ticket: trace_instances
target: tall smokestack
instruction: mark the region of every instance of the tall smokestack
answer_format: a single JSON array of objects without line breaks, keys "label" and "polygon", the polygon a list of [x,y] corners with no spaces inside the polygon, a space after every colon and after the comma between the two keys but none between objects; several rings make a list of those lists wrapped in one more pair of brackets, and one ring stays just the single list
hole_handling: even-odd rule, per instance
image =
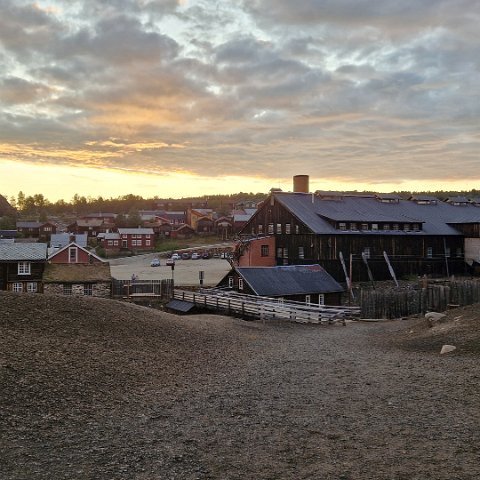
[{"label": "tall smokestack", "polygon": [[293,177],[293,191],[297,193],[309,193],[309,176],[307,175],[297,175]]}]

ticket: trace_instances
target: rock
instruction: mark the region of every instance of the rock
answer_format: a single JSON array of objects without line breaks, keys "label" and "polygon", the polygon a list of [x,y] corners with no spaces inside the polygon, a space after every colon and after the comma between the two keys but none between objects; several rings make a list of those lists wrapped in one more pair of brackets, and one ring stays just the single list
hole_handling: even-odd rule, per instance
[{"label": "rock", "polygon": [[456,347],[452,345],[443,345],[441,350],[440,353],[441,354],[449,353],[454,351],[455,349],[456,351]]},{"label": "rock", "polygon": [[446,316],[445,314],[436,312],[427,312],[425,315],[426,320],[429,327],[433,327],[436,324],[441,322]]}]

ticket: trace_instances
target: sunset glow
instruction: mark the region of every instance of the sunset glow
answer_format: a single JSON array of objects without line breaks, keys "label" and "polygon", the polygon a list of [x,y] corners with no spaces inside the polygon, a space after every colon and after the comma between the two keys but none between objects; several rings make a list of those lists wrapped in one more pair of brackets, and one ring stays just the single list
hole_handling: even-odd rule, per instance
[{"label": "sunset glow", "polygon": [[0,74],[0,194],[10,197],[21,190],[28,195],[43,193],[49,200],[69,199],[74,195],[112,197],[130,193],[145,196],[175,197],[243,192],[267,192],[272,186],[291,191],[294,174],[309,174],[311,189],[398,191],[468,190],[479,187],[480,107],[478,45],[479,2],[468,1],[413,2],[405,5],[386,0],[379,9],[377,2],[347,0],[341,2],[272,0],[231,2],[199,0],[154,2],[122,1],[122,8],[90,0],[38,0],[4,0],[0,22],[0,59],[4,68]]}]

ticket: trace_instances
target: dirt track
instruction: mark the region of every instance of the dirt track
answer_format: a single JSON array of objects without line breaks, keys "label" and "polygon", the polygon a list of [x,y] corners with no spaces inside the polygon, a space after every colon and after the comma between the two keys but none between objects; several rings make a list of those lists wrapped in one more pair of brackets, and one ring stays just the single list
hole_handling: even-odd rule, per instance
[{"label": "dirt track", "polygon": [[[265,324],[211,316],[179,317],[110,300],[4,294],[0,294],[0,403],[2,414],[0,421],[2,459],[0,469],[1,479],[256,479],[366,479],[471,480],[480,478],[479,446],[480,442],[480,364],[472,349],[458,349],[455,353],[440,357],[437,348],[427,348],[432,335],[416,320],[353,324],[327,327],[280,323]],[[469,311],[468,340],[478,342],[478,316]],[[454,338],[448,328],[437,328],[435,342]]]}]

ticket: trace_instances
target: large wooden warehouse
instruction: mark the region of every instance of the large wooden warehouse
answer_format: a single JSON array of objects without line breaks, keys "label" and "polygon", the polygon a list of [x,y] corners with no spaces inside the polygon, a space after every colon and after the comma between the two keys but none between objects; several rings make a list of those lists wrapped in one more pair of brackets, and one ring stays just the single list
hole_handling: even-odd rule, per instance
[{"label": "large wooden warehouse", "polygon": [[[352,262],[352,281],[368,280],[368,267],[376,280],[391,278],[387,262],[388,258],[397,277],[417,275],[448,275],[469,273],[476,262],[480,262],[480,204],[461,197],[441,201],[431,197],[421,196],[404,199],[394,195],[346,194],[327,192],[308,193],[272,191],[261,207],[241,231],[243,241],[241,254],[246,252],[250,241],[262,242],[262,238],[275,237],[274,252],[270,252],[276,265],[320,264],[338,281],[345,280],[345,271],[350,272],[350,258]],[[345,270],[340,261],[341,256],[345,259]]]}]

